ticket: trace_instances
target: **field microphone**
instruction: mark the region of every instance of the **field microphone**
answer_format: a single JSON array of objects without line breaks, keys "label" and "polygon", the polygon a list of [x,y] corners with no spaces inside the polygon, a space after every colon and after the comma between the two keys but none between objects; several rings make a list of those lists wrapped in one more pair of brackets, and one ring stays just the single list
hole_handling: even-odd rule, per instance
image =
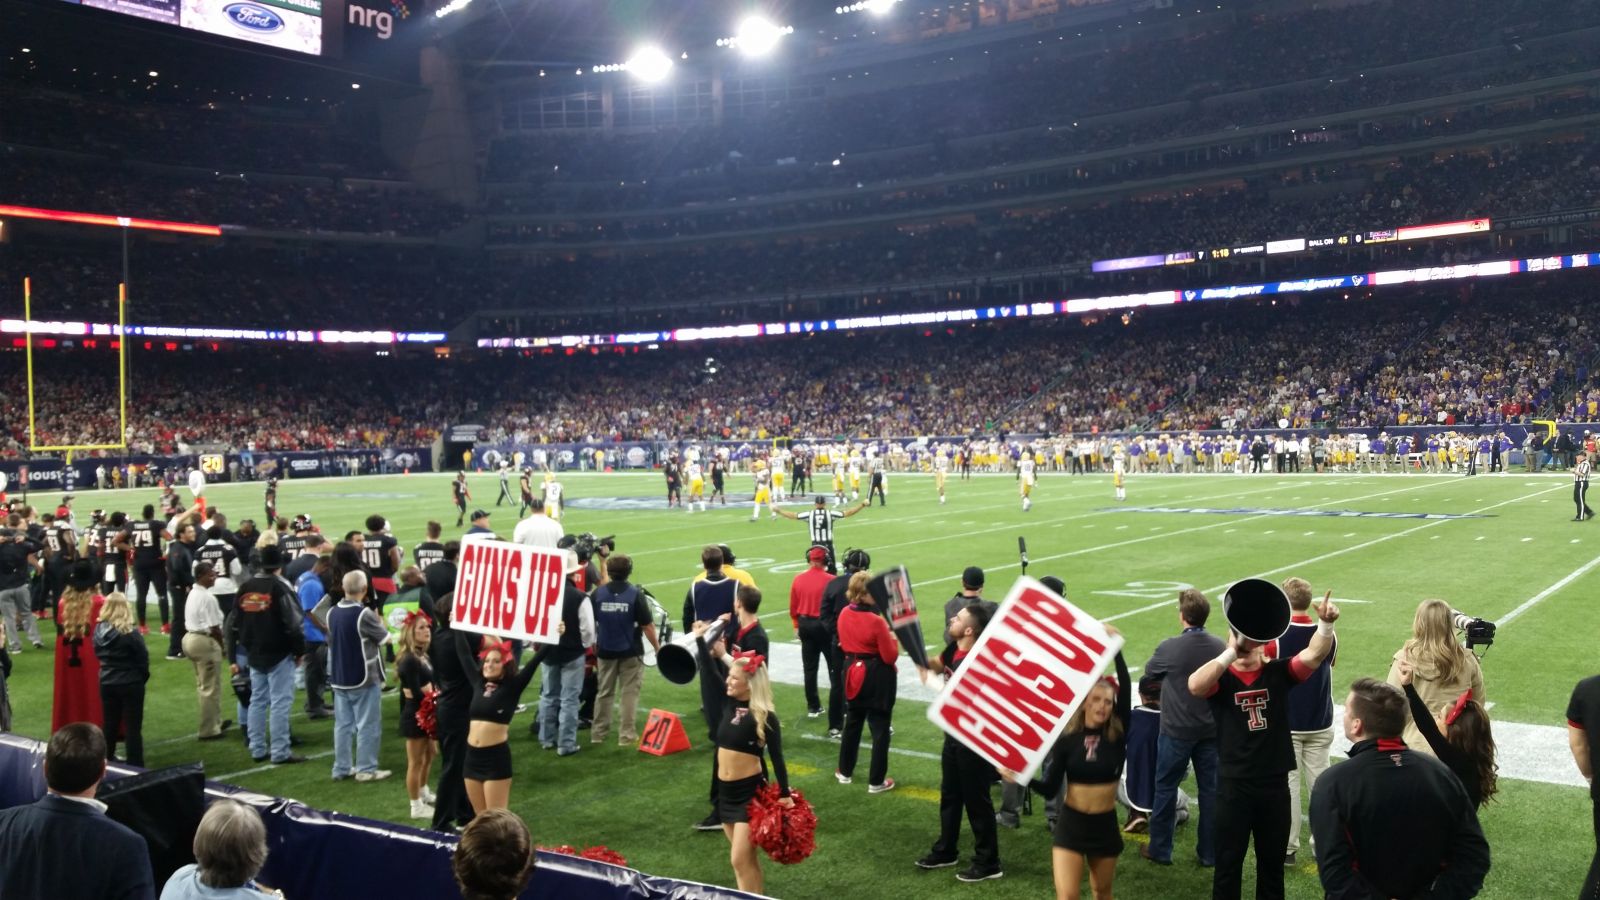
[{"label": "field microphone", "polygon": [[1026,544],[1025,537],[1019,535],[1018,544],[1020,559],[1021,572],[1025,576],[1029,562]]}]

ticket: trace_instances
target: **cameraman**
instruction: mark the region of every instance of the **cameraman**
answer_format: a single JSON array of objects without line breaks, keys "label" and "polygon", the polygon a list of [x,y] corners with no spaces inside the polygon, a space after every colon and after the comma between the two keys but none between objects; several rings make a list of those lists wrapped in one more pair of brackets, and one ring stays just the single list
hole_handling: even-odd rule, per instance
[{"label": "cameraman", "polygon": [[[1478,658],[1458,642],[1455,632],[1456,614],[1444,600],[1431,599],[1421,602],[1414,616],[1413,635],[1395,654],[1386,681],[1398,688],[1402,687],[1401,663],[1409,663],[1412,670],[1412,684],[1421,701],[1431,710],[1437,710],[1455,702],[1463,692],[1470,690],[1472,699],[1484,704],[1484,684]],[[1406,745],[1417,752],[1434,755],[1414,721],[1408,721],[1403,736]]]}]

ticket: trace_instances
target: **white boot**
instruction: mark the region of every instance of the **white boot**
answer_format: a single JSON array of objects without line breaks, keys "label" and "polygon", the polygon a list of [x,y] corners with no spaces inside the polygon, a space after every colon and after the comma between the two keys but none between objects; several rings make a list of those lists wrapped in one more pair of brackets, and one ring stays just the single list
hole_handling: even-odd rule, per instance
[{"label": "white boot", "polygon": [[410,800],[410,817],[413,819],[431,819],[434,814],[434,808],[422,799]]},{"label": "white boot", "polygon": [[431,805],[436,805],[436,796],[432,790],[424,784],[420,790],[420,799],[425,803]]}]

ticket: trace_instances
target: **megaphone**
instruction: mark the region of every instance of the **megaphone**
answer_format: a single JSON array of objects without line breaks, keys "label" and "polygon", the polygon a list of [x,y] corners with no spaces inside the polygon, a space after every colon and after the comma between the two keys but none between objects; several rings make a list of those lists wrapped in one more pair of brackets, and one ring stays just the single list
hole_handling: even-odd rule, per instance
[{"label": "megaphone", "polygon": [[1246,639],[1265,644],[1280,638],[1288,629],[1291,619],[1291,610],[1288,597],[1278,585],[1264,579],[1248,578],[1235,583],[1223,596],[1224,617],[1232,629]]},{"label": "megaphone", "polygon": [[[656,667],[666,679],[676,684],[689,684],[694,680],[698,669],[698,652],[697,636],[691,632],[681,635],[670,643],[662,646],[657,654]],[[720,638],[726,622],[719,620],[708,627],[702,638],[708,646]]]}]

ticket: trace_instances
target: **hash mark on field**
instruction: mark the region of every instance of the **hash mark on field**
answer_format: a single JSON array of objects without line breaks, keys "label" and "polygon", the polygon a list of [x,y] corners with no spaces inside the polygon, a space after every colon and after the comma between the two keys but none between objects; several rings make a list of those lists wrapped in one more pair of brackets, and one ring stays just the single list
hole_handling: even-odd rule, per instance
[{"label": "hash mark on field", "polygon": [[1160,531],[1161,530],[1161,526],[1155,526],[1157,527],[1153,527],[1149,530],[1152,532]]},{"label": "hash mark on field", "polygon": [[1352,532],[1353,533],[1347,533],[1342,536],[1347,538],[1355,536],[1357,534]]},{"label": "hash mark on field", "polygon": [[1486,537],[1484,536],[1479,536],[1474,540],[1478,541],[1482,541],[1486,539]]},{"label": "hash mark on field", "polygon": [[1238,530],[1236,529],[1228,529],[1223,533],[1233,533]]},{"label": "hash mark on field", "polygon": [[972,525],[977,523],[974,521],[965,521],[960,524],[965,525]]},{"label": "hash mark on field", "polygon": [[1441,537],[1438,535],[1434,535],[1430,537],[1430,540],[1437,540]]},{"label": "hash mark on field", "polygon": [[1308,531],[1304,533],[1303,532],[1303,536],[1311,536],[1315,534],[1315,532],[1313,531]]},{"label": "hash mark on field", "polygon": [[1261,533],[1264,535],[1267,535],[1275,533],[1275,530],[1267,530]]},{"label": "hash mark on field", "polygon": [[1117,526],[1115,530],[1124,530],[1128,528],[1130,526],[1126,525],[1119,525],[1121,526]]},{"label": "hash mark on field", "polygon": [[1570,540],[1571,545],[1572,544],[1576,544],[1580,542],[1580,540],[1575,538]]},{"label": "hash mark on field", "polygon": [[1091,529],[1095,527],[1094,525],[1091,524],[1082,526],[1085,529]]},{"label": "hash mark on field", "polygon": [[1531,537],[1525,537],[1520,541],[1525,542],[1530,542],[1534,539]]}]

